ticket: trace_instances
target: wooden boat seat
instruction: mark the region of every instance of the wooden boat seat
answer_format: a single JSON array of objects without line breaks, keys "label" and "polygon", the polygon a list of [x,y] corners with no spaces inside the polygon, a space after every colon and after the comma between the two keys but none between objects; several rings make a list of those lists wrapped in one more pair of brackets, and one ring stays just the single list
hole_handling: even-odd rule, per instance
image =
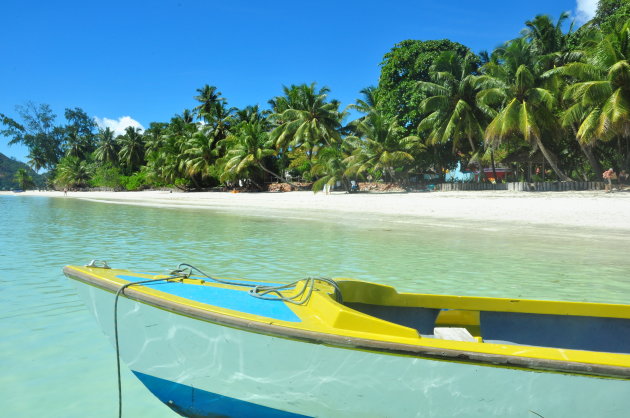
[{"label": "wooden boat seat", "polygon": [[479,341],[474,337],[470,333],[466,328],[456,327],[436,327],[433,334],[435,338],[454,341],[473,342]]}]

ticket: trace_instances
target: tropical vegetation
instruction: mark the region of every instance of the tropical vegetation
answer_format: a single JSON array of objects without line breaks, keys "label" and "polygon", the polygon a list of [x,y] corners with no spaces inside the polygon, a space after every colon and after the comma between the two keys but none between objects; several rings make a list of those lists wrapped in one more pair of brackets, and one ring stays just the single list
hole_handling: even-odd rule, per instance
[{"label": "tropical vegetation", "polygon": [[[191,189],[243,187],[252,190],[266,190],[268,182],[280,182],[321,191],[327,184],[349,189],[352,182],[365,181],[392,182],[410,188],[430,175],[440,178],[457,166],[475,171],[500,165],[511,168],[515,180],[532,181],[543,177],[553,181],[600,180],[603,167],[630,171],[630,5],[623,0],[601,0],[595,18],[575,31],[565,12],[556,19],[542,14],[527,21],[520,35],[491,51],[475,53],[464,45],[447,40],[404,40],[384,55],[378,84],[361,90],[362,97],[344,110],[328,88],[313,83],[287,86],[262,109],[257,105],[240,108],[231,107],[216,86],[206,85],[197,90],[190,107],[165,122],[153,122],[146,130],[130,127],[118,134],[109,129],[100,129],[81,108],[65,109],[65,124],[56,124],[56,118],[49,105],[28,103],[17,108],[17,119],[0,114],[4,136],[29,148],[28,164],[36,171],[45,170],[55,187],[100,187],[138,189],[145,187],[173,187]],[[27,182],[23,172],[19,181]]]}]

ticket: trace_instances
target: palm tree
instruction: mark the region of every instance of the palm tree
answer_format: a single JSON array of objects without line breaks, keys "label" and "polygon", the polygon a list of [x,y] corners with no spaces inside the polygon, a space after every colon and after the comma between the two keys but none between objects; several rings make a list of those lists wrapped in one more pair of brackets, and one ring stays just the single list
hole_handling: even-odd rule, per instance
[{"label": "palm tree", "polygon": [[87,155],[90,150],[90,146],[89,142],[86,137],[80,135],[77,129],[73,127],[70,127],[65,137],[65,146],[66,150],[65,155],[70,156],[77,157],[81,159],[85,159]]},{"label": "palm tree", "polygon": [[278,125],[271,133],[271,138],[279,149],[296,148],[304,146],[308,151],[311,158],[321,146],[341,143],[341,136],[339,132],[344,114],[338,110],[339,102],[335,101],[327,102],[328,88],[324,87],[317,91],[314,83],[308,86],[304,84],[299,86],[283,87],[285,96],[274,99],[270,102],[275,112],[272,118],[277,121]]},{"label": "palm tree", "polygon": [[423,147],[420,143],[420,138],[416,136],[406,136],[406,130],[399,125],[395,119],[390,119],[379,112],[371,112],[363,120],[359,120],[355,129],[359,136],[347,136],[345,143],[353,144],[355,148],[351,155],[346,158],[345,162],[348,166],[348,172],[356,176],[360,176],[368,172],[375,174],[379,172],[384,173],[389,181],[395,181],[397,170],[414,161],[414,157],[409,151]]},{"label": "palm tree", "polygon": [[201,103],[193,109],[199,117],[207,121],[208,117],[211,116],[216,104],[226,101],[221,96],[221,92],[217,91],[217,87],[206,84],[203,88],[195,90],[200,94],[194,97],[194,99]]},{"label": "palm tree", "polygon": [[313,183],[312,190],[315,192],[321,191],[326,185],[332,188],[337,182],[341,183],[346,191],[349,191],[348,168],[346,162],[349,153],[340,146],[330,146],[322,148],[319,153],[316,160],[311,169],[311,174],[319,179]]},{"label": "palm tree", "polygon": [[[228,150],[225,157],[224,173],[220,176],[222,181],[240,176],[246,176],[251,174],[250,169],[257,168],[288,184],[297,187],[285,178],[266,167],[263,161],[276,154],[271,142],[262,122],[258,121],[241,123],[236,131],[224,140],[227,144]],[[257,187],[262,188],[258,183]]]},{"label": "palm tree", "polygon": [[[564,125],[578,125],[577,138],[584,143],[593,144],[599,141],[608,141],[616,137],[626,141],[630,140],[630,20],[620,23],[610,32],[601,37],[587,49],[587,61],[568,64],[558,71],[578,81],[566,89],[564,98],[574,103],[565,112],[563,118]],[[630,155],[627,154],[624,166],[630,165]]]},{"label": "palm tree", "polygon": [[125,129],[125,134],[117,138],[118,141],[121,147],[119,153],[119,158],[125,165],[128,174],[137,170],[141,164],[143,164],[145,156],[145,147],[142,134],[140,128],[135,128],[130,126]]},{"label": "palm tree", "polygon": [[216,158],[213,145],[215,141],[212,132],[206,129],[200,129],[183,138],[182,149],[182,158],[180,161],[180,166],[183,170],[190,178],[196,186],[200,186],[196,179],[200,177],[202,181],[207,178]]},{"label": "palm tree", "polygon": [[360,99],[356,99],[355,104],[348,105],[348,109],[353,109],[359,112],[364,114],[368,114],[372,112],[377,110],[378,106],[378,89],[374,86],[369,86],[359,91],[364,96]]},{"label": "palm tree", "polygon": [[31,150],[28,155],[28,165],[34,170],[38,173],[43,168],[47,167],[47,159],[44,151],[40,145],[35,145],[29,149]]},{"label": "palm tree", "polygon": [[20,189],[25,190],[26,190],[34,186],[34,183],[32,177],[28,174],[27,170],[23,168],[19,168],[16,172],[14,176],[14,180],[18,183]]},{"label": "palm tree", "polygon": [[113,131],[108,127],[102,130],[97,134],[98,140],[98,145],[94,153],[94,159],[101,164],[116,164],[118,161],[118,145],[115,139]]},{"label": "palm tree", "polygon": [[211,135],[214,139],[215,142],[220,141],[228,136],[230,129],[233,124],[234,113],[236,112],[236,108],[229,108],[223,100],[214,104],[211,113],[207,114],[207,123],[204,128],[209,130]]},{"label": "palm tree", "polygon": [[271,112],[268,110],[261,110],[257,104],[253,106],[247,106],[242,109],[238,109],[235,111],[233,116],[234,120],[234,124],[237,125],[243,122],[261,122],[266,130],[269,126],[269,122],[267,118]]},{"label": "palm tree", "polygon": [[157,139],[150,136],[151,141],[149,143],[151,151],[147,155],[147,172],[151,180],[155,182],[164,182],[171,184],[185,176],[181,167],[185,167],[185,159],[182,150],[185,137],[181,137],[171,132],[171,127],[169,127]]},{"label": "palm tree", "polygon": [[86,185],[90,177],[90,168],[86,161],[82,160],[77,157],[72,156],[68,156],[63,158],[57,166],[55,182],[61,186],[68,187],[76,187]]},{"label": "palm tree", "polygon": [[562,12],[555,25],[548,15],[538,15],[532,20],[525,21],[527,28],[524,33],[524,38],[530,42],[530,46],[533,53],[537,58],[537,64],[541,66],[543,70],[552,68],[554,66],[561,65],[568,59],[572,59],[569,53],[568,44],[569,36],[572,31],[573,23],[567,34],[563,33],[562,28],[563,23],[570,17],[570,12]]},{"label": "palm tree", "polygon": [[479,77],[478,84],[482,89],[477,96],[479,103],[484,106],[497,107],[497,113],[486,128],[484,136],[487,145],[497,147],[510,139],[522,139],[535,149],[539,149],[546,160],[559,178],[564,181],[570,180],[557,164],[557,159],[551,150],[544,143],[543,138],[560,138],[562,134],[561,127],[555,113],[556,99],[551,91],[541,87],[542,82],[536,71],[536,56],[526,38],[516,38],[495,51],[493,60],[483,67],[484,75]]},{"label": "palm tree", "polygon": [[473,156],[483,144],[483,133],[489,119],[496,114],[492,109],[479,103],[476,98],[480,89],[476,74],[479,59],[471,53],[462,58],[454,52],[450,51],[441,54],[431,68],[434,82],[418,82],[420,88],[428,97],[422,101],[420,107],[422,113],[427,115],[419,124],[418,131],[427,133],[427,142],[432,145],[451,142],[453,147],[453,152],[459,152],[462,146],[461,141],[466,140]]},{"label": "palm tree", "polygon": [[176,115],[176,119],[177,118],[181,119],[182,122],[186,124],[192,124],[194,120],[194,112],[188,109],[184,109],[181,115]]}]

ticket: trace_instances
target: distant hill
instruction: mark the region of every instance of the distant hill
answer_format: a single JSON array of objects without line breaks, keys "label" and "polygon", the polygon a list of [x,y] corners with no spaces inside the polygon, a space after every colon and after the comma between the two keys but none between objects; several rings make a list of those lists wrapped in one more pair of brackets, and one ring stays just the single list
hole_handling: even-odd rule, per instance
[{"label": "distant hill", "polygon": [[38,174],[27,165],[26,164],[10,158],[1,153],[0,154],[0,190],[9,190],[17,188],[18,186],[14,179],[15,173],[21,168],[25,168],[33,180],[38,187],[43,187],[45,182],[43,176]]}]

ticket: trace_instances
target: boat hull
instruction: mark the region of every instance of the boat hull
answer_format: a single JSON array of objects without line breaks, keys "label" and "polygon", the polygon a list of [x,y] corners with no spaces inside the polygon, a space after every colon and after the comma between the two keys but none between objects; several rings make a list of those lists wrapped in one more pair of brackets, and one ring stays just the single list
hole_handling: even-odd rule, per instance
[{"label": "boat hull", "polygon": [[[273,335],[195,318],[122,297],[118,309],[120,354],[123,360],[146,386],[165,404],[183,416],[247,416],[416,417],[561,416],[584,417],[601,416],[624,416],[630,408],[630,380],[605,378],[500,367],[367,350]],[[82,296],[104,331],[113,341],[114,293],[80,282],[76,282]]]}]

